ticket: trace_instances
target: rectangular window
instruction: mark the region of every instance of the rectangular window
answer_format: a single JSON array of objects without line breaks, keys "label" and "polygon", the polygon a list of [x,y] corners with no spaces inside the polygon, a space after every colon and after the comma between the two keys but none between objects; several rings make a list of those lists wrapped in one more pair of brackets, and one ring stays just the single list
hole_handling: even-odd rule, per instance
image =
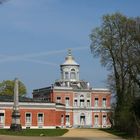
[{"label": "rectangular window", "polygon": [[106,98],[103,98],[102,102],[102,106],[105,107],[106,107]]},{"label": "rectangular window", "polygon": [[98,107],[98,98],[95,98],[95,105],[94,103],[95,107]]},{"label": "rectangular window", "polygon": [[98,127],[98,115],[95,115],[94,122],[95,127]]},{"label": "rectangular window", "polygon": [[31,113],[26,113],[26,123],[31,123]]},{"label": "rectangular window", "polygon": [[91,106],[90,105],[90,100],[87,100],[87,107]]},{"label": "rectangular window", "polygon": [[69,101],[69,97],[67,97],[66,96],[65,101],[66,106],[69,106],[70,105]]},{"label": "rectangular window", "polygon": [[102,122],[103,120],[102,124],[105,125],[106,125],[106,115],[103,115],[103,119]]},{"label": "rectangular window", "polygon": [[70,121],[69,115],[66,115],[66,123],[69,123]]},{"label": "rectangular window", "polygon": [[64,123],[64,117],[65,116],[61,115],[61,125],[65,124]]},{"label": "rectangular window", "polygon": [[84,100],[82,98],[80,101],[80,106],[83,107],[84,107]]},{"label": "rectangular window", "polygon": [[61,101],[61,97],[57,97],[57,101],[55,102],[60,103]]},{"label": "rectangular window", "polygon": [[65,72],[65,79],[68,80],[69,78],[69,73],[67,72]]},{"label": "rectangular window", "polygon": [[38,123],[43,123],[44,118],[43,117],[43,113],[39,113],[38,116]]},{"label": "rectangular window", "polygon": [[74,102],[74,106],[78,106],[77,101],[77,99],[75,99]]},{"label": "rectangular window", "polygon": [[3,124],[4,122],[4,113],[0,113],[0,124]]}]

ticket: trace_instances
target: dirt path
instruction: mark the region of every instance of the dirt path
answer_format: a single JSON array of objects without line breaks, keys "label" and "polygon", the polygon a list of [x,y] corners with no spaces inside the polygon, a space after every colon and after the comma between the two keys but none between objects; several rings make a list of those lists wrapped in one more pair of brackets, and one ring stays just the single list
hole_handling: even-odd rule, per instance
[{"label": "dirt path", "polygon": [[63,137],[78,137],[85,138],[83,137],[89,138],[93,137],[94,138],[106,138],[110,139],[108,138],[115,139],[122,139],[119,137],[106,132],[96,129],[69,129],[69,132],[63,135]]}]

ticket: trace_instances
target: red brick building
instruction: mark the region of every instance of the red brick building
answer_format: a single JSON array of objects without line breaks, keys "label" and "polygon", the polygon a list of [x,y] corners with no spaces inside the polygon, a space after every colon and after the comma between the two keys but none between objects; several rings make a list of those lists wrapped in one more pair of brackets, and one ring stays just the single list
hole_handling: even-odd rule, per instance
[{"label": "red brick building", "polygon": [[[75,61],[70,51],[67,56],[64,63],[60,66],[61,72],[61,76],[60,80],[55,81],[55,82],[52,86],[33,90],[33,99],[30,101],[23,101],[25,102],[20,101],[19,106],[20,104],[21,124],[23,128],[29,127],[32,128],[45,128],[66,127],[79,127],[96,128],[101,127],[103,128],[111,126],[108,118],[108,114],[111,109],[110,102],[111,96],[111,92],[107,89],[97,89],[90,87],[89,83],[80,79],[79,72],[80,65]],[[0,102],[0,127],[9,128],[11,123],[12,102]]]},{"label": "red brick building", "polygon": [[[19,102],[20,116],[21,114],[20,121],[23,129],[24,128],[56,128],[56,126],[60,126],[60,127],[64,126],[65,122],[65,106],[61,104],[45,102],[45,101],[32,100],[28,101],[25,99]],[[10,128],[11,122],[12,122],[12,118],[13,104],[12,100],[10,98],[7,102],[5,99],[1,99],[0,104],[0,128]]]}]

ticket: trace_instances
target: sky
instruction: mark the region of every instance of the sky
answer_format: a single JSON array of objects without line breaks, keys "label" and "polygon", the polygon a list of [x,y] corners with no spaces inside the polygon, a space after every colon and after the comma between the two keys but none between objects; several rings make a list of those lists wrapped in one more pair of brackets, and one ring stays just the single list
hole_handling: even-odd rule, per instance
[{"label": "sky", "polygon": [[101,21],[103,15],[118,12],[130,17],[135,17],[140,16],[140,9],[139,11],[140,4],[140,0],[8,0],[0,6],[0,82],[10,79],[11,81],[17,77],[24,83],[27,88],[27,92],[28,96],[31,96],[32,90],[38,88],[49,86],[54,83],[55,79],[60,79],[60,66],[64,61],[68,49],[71,48],[72,49],[72,53],[75,59],[80,65],[80,79],[88,81],[92,87],[97,88],[106,88],[107,84],[106,83],[107,75],[109,72],[105,68],[101,66],[99,58],[94,58],[90,51],[90,44],[91,42],[89,36],[94,28],[100,26],[102,19]]}]

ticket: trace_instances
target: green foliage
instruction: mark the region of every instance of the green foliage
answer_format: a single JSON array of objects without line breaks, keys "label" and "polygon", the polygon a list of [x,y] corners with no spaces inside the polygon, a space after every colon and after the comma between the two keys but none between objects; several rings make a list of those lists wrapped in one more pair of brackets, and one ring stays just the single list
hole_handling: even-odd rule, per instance
[{"label": "green foliage", "polygon": [[140,118],[140,98],[139,98],[137,99],[136,99],[133,105],[133,109],[137,117]]},{"label": "green foliage", "polygon": [[[13,95],[14,93],[14,80],[4,80],[6,81],[2,81],[0,84],[0,95]],[[20,80],[19,83],[19,94],[22,95],[26,94],[27,91],[25,86]]]},{"label": "green foliage", "polygon": [[[90,36],[91,40],[91,52],[92,52],[94,56],[98,56],[101,58],[101,62],[103,66],[107,67],[107,68],[110,72],[108,80],[110,80],[108,82],[111,88],[116,95],[116,99],[115,114],[113,115],[115,123],[115,127],[116,127],[122,130],[130,132],[132,127],[136,124],[134,117],[136,112],[132,109],[135,102],[135,98],[137,98],[140,94],[140,47],[138,35],[140,34],[140,30],[137,30],[137,22],[135,18],[133,19],[125,16],[119,13],[115,13],[115,14],[103,16],[102,23],[103,24],[99,27],[95,28],[92,32]],[[139,108],[135,108],[136,110]]]},{"label": "green foliage", "polygon": [[133,131],[134,123],[133,111],[131,109],[128,105],[122,105],[122,106],[119,110],[114,113],[116,113],[115,116],[115,123],[116,121],[115,129],[116,127],[119,131],[120,130],[124,132],[127,132],[132,135],[133,135]]},{"label": "green foliage", "polygon": [[66,129],[23,129],[23,130],[18,132],[9,130],[7,129],[0,129],[0,134],[3,135],[8,135],[23,136],[61,136],[68,132],[68,130]]}]

